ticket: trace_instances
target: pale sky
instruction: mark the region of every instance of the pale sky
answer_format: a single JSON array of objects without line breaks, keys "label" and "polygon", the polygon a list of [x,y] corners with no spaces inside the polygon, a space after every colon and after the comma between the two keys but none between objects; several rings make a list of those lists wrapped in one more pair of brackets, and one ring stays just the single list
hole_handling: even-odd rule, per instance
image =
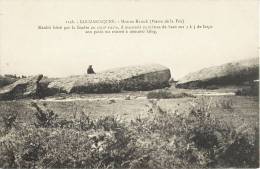
[{"label": "pale sky", "polygon": [[[52,77],[58,77],[81,74],[85,73],[88,65],[92,64],[95,71],[100,71],[111,68],[132,65],[136,65],[152,63],[157,63],[169,67],[174,78],[178,79],[190,72],[198,70],[205,67],[222,64],[230,61],[249,58],[258,56],[258,7],[257,0],[201,0],[197,1],[185,0],[155,0],[100,0],[96,1],[92,0],[59,0],[55,1],[51,0],[0,0],[0,74],[6,74],[31,75],[40,73]],[[64,22],[69,19],[140,19],[143,18],[153,18],[157,19],[176,18],[183,18],[185,23],[213,25],[214,29],[207,31],[195,31],[179,30],[164,32],[160,32],[156,35],[143,34],[129,35],[87,35],[80,31],[74,32],[52,31],[41,31],[36,28],[40,25],[64,25]]]}]

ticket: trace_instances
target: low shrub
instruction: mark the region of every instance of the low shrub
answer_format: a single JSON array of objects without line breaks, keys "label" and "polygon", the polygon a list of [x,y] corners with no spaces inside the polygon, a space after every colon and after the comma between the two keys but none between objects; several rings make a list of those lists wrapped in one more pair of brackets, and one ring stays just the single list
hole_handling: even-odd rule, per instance
[{"label": "low shrub", "polygon": [[150,99],[165,99],[178,98],[189,97],[194,97],[192,98],[196,97],[192,95],[184,92],[178,93],[173,93],[169,91],[165,90],[159,90],[157,91],[152,91],[147,94],[147,98]]},{"label": "low shrub", "polygon": [[191,166],[200,168],[209,167],[254,167],[258,166],[258,143],[254,142],[257,136],[250,137],[249,134],[244,132],[246,130],[238,131],[230,124],[219,121],[211,116],[207,108],[196,105],[191,111],[182,114],[168,113],[170,112],[162,113],[158,113],[154,116],[151,116],[145,119],[139,119],[133,122],[135,129],[138,133],[140,143],[142,147],[149,147],[145,153],[149,157],[146,162],[153,168],[186,168]]},{"label": "low shrub", "polygon": [[[35,114],[36,118],[36,122],[33,124],[37,127],[53,127],[57,126],[56,120],[57,116],[57,114],[53,114],[55,113],[51,110],[47,109],[45,111],[41,108],[39,107],[37,103],[32,102],[31,105],[33,107],[36,109]],[[45,103],[44,106],[46,106]]]},{"label": "low shrub", "polygon": [[[133,145],[135,141],[128,130],[117,120],[112,117],[106,117],[101,119],[88,121],[77,121],[72,125],[68,125],[62,128],[58,127],[41,127],[33,125],[25,125],[22,130],[11,129],[6,135],[0,138],[0,166],[4,168],[82,168],[106,168],[110,166],[113,168],[117,168],[122,167],[127,160],[132,160],[132,153],[135,147]],[[84,128],[89,124],[94,124]]]},{"label": "low shrub", "polygon": [[[153,100],[149,102],[152,104],[151,115],[145,118],[138,118],[129,124],[125,123],[114,117],[105,117],[97,119],[91,119],[87,114],[83,113],[78,118],[66,119],[61,119],[54,113],[49,120],[44,120],[36,125],[31,125],[23,122],[23,128],[10,127],[8,133],[0,137],[0,167],[5,168],[114,168],[195,168],[218,167],[258,167],[258,145],[257,136],[248,134],[249,127],[243,126],[237,129],[230,124],[219,121],[210,115],[209,106],[201,106],[194,102],[192,109],[186,112],[177,113],[162,110],[156,101]],[[46,114],[45,110],[43,110],[35,103],[34,107],[41,109],[42,113]],[[258,128],[255,132],[257,135]]]},{"label": "low shrub", "polygon": [[233,107],[233,100],[230,98],[224,98],[220,100],[216,103],[216,106],[221,108],[224,109],[232,109]]},{"label": "low shrub", "polygon": [[245,87],[236,91],[235,94],[239,96],[258,96],[259,94],[259,84],[255,82],[255,84],[251,84],[249,87]]}]

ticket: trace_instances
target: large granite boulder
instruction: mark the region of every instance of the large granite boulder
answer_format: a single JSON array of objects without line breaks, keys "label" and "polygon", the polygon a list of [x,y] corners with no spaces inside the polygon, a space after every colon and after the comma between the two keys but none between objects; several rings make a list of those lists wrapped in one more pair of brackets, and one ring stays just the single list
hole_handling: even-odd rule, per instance
[{"label": "large granite boulder", "polygon": [[252,59],[240,60],[242,61],[228,63],[218,66],[211,67],[202,69],[196,72],[191,73],[187,75],[181,79],[177,82],[176,87],[181,88],[206,88],[210,86],[217,86],[234,85],[238,85],[243,83],[246,81],[252,81],[258,79],[259,79],[259,58],[250,58]]},{"label": "large granite boulder", "polygon": [[158,88],[162,88],[169,85],[168,82],[171,76],[170,70],[166,67],[160,65],[154,64],[152,65],[132,66],[112,69],[98,73],[94,74],[90,74],[82,76],[75,76],[57,79],[51,82],[48,86],[49,89],[53,91],[53,93],[104,93],[119,92],[122,90],[127,90],[131,91],[138,90],[149,90]]},{"label": "large granite boulder", "polygon": [[13,83],[0,89],[0,100],[8,100],[19,99],[23,98],[34,97],[38,95],[39,89],[39,83],[43,76],[44,75],[36,75],[38,76],[34,76],[20,79]]},{"label": "large granite boulder", "polygon": [[0,74],[0,87],[3,87],[11,84],[18,80],[18,78],[11,77],[5,76],[1,76]]},{"label": "large granite boulder", "polygon": [[43,98],[47,96],[51,96],[57,94],[57,91],[53,89],[48,87],[50,83],[56,80],[57,79],[59,78],[49,78],[45,76],[43,76],[43,78],[39,81],[38,85],[38,89],[37,96],[39,98]]}]

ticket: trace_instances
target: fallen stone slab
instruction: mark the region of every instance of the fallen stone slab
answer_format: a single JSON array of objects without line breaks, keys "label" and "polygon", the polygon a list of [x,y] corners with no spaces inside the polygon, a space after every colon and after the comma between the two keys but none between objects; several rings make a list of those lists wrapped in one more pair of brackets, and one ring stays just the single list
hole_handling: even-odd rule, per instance
[{"label": "fallen stone slab", "polygon": [[123,90],[133,91],[140,90],[148,90],[162,88],[169,85],[168,83],[171,76],[170,71],[167,67],[156,64],[151,65],[131,66],[112,69],[101,72],[95,74],[91,74],[79,76],[75,76],[57,79],[51,82],[48,86],[49,89],[53,91],[53,93],[108,93],[119,92]]},{"label": "fallen stone slab", "polygon": [[18,80],[17,78],[2,76],[0,74],[0,88],[11,84]]},{"label": "fallen stone slab", "polygon": [[228,63],[218,66],[211,67],[202,69],[196,72],[191,73],[187,75],[181,79],[176,83],[176,87],[179,88],[188,88],[192,89],[197,88],[206,88],[210,86],[217,86],[234,85],[238,85],[243,83],[247,81],[252,81],[258,79],[259,79],[259,58],[252,58],[248,59],[235,62]]},{"label": "fallen stone slab", "polygon": [[37,96],[39,91],[38,90],[39,83],[43,76],[44,75],[36,75],[38,76],[34,76],[20,79],[13,83],[0,89],[0,100],[11,100],[24,98],[33,97]]}]

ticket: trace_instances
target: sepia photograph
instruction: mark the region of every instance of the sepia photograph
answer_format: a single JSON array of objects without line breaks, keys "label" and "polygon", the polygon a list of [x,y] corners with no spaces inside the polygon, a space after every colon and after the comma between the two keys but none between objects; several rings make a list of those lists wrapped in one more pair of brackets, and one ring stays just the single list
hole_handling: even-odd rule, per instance
[{"label": "sepia photograph", "polygon": [[258,0],[160,0],[37,0],[0,0],[0,169],[11,168],[19,168],[54,169],[58,168],[93,169],[165,169],[236,168],[259,168],[259,51],[260,47],[259,22],[260,13]]}]

